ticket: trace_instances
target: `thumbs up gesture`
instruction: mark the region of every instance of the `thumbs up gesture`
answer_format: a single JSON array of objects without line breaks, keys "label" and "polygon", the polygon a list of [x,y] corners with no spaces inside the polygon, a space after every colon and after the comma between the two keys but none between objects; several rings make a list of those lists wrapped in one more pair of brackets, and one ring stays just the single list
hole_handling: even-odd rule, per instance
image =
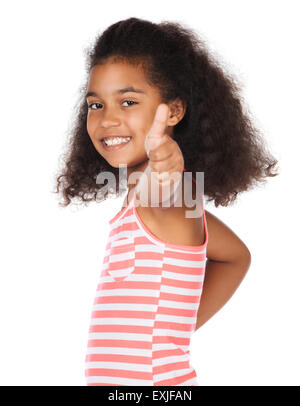
[{"label": "thumbs up gesture", "polygon": [[[181,194],[181,190],[182,172],[184,168],[184,161],[182,153],[178,145],[166,132],[169,109],[168,105],[164,104],[160,104],[157,108],[153,123],[145,139],[145,147],[149,161],[148,165],[143,174],[136,188],[140,195],[140,199],[137,202],[138,206],[140,203],[157,207],[162,205],[165,207],[170,207],[170,202],[175,203]],[[152,188],[152,181],[155,183],[154,188]],[[158,194],[156,187],[158,184]],[[145,192],[147,197],[143,197]]]},{"label": "thumbs up gesture", "polygon": [[157,181],[163,184],[170,182],[170,185],[174,184],[171,180],[180,178],[184,167],[184,161],[182,153],[176,141],[173,140],[170,136],[165,133],[167,124],[169,109],[168,104],[159,104],[156,111],[152,125],[145,139],[145,147],[149,161],[150,168],[155,173]]}]

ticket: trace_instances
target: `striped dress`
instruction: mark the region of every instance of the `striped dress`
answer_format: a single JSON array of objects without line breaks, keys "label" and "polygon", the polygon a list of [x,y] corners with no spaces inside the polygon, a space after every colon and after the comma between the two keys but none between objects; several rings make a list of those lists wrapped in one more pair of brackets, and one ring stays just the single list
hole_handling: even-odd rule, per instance
[{"label": "striped dress", "polygon": [[137,212],[135,202],[135,192],[125,208],[109,220],[110,230],[101,273],[92,310],[85,363],[85,374],[87,385],[115,386],[178,386],[182,385],[199,386],[196,373],[191,363],[189,347],[191,336],[196,326],[196,320],[204,279],[208,236],[203,196],[202,200],[205,241],[201,246],[177,245],[161,241],[146,228]]}]

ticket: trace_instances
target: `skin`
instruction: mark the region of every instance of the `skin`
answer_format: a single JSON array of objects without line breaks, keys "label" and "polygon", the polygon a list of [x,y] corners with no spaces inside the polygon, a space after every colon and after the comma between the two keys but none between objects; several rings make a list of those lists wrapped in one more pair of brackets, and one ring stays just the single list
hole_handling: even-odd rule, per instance
[{"label": "skin", "polygon": [[[182,155],[177,143],[172,139],[174,126],[182,119],[185,113],[185,107],[179,98],[167,104],[163,104],[158,89],[149,85],[142,69],[124,62],[113,62],[109,60],[103,65],[97,65],[93,67],[90,73],[88,85],[88,92],[94,91],[97,95],[87,97],[89,108],[87,120],[87,130],[95,148],[106,160],[111,166],[118,168],[120,163],[127,165],[127,176],[136,171],[143,172],[149,163],[153,171],[171,173],[175,171],[182,171],[184,163]],[[201,299],[201,304],[198,308],[196,330],[201,326],[223,307],[236,290],[250,266],[251,256],[247,247],[239,237],[225,224],[206,209],[205,214],[208,233],[206,272]],[[143,223],[150,232],[162,241],[173,244],[196,246],[203,244],[206,236],[202,217],[196,218],[186,218],[185,213],[186,207],[182,198],[183,207],[147,207],[137,206],[137,211]],[[109,135],[133,136],[132,140],[119,151],[107,152],[99,139]],[[145,93],[137,93],[129,92],[122,94],[114,94],[115,90],[130,86],[140,89]],[[148,156],[145,147],[146,137],[153,140],[153,146],[150,150]],[[128,183],[128,196],[135,185]],[[155,148],[155,139],[163,142]],[[193,182],[193,198],[195,195],[195,186]],[[127,101],[133,101],[137,104]],[[182,196],[184,192],[182,187]]]},{"label": "skin", "polygon": [[[183,158],[177,143],[172,139],[174,126],[183,118],[185,111],[185,105],[178,99],[163,105],[165,109],[161,117],[154,123],[154,119],[158,108],[162,103],[161,97],[157,88],[149,85],[142,69],[123,62],[113,62],[109,60],[103,65],[97,65],[92,68],[89,78],[87,92],[93,92],[98,95],[86,97],[89,107],[87,121],[87,130],[95,148],[107,161],[110,165],[117,168],[121,164],[127,165],[127,176],[134,172],[143,172],[147,166],[149,161],[153,170],[160,172],[183,171]],[[162,208],[144,207],[138,206],[137,211],[147,227],[155,233],[158,237],[162,236],[165,241],[177,244],[190,245],[201,245],[204,240],[204,231],[202,218],[185,218],[185,210],[189,209],[183,203],[183,207]],[[121,149],[113,152],[106,151],[100,140],[102,137],[114,134],[132,136],[132,140]],[[151,149],[148,158],[145,146],[146,136],[164,138],[163,143],[160,147]],[[143,94],[130,92],[122,94],[115,94],[116,90],[130,86],[143,90]],[[128,196],[135,184],[129,184]],[[179,235],[175,230],[179,227],[184,231]],[[133,104],[127,101],[133,101],[139,104]],[[151,146],[156,146],[154,140]],[[182,197],[185,192],[182,187]]]},{"label": "skin", "polygon": [[[90,73],[87,92],[93,91],[99,96],[88,96],[87,104],[98,103],[89,107],[87,121],[87,130],[95,148],[106,160],[111,166],[118,168],[119,164],[126,164],[128,177],[133,171],[142,171],[147,167],[148,159],[144,144],[146,137],[153,123],[153,119],[158,106],[161,102],[161,97],[157,88],[149,85],[145,77],[142,69],[123,62],[108,62],[103,65],[97,65],[93,67]],[[166,133],[171,136],[173,132],[173,127],[180,121],[184,114],[184,110],[182,104],[178,99],[168,104],[170,108],[168,113]],[[132,136],[132,140],[123,148],[118,151],[106,151],[99,139],[111,135]],[[142,90],[144,94],[131,92],[114,95],[115,90],[131,86]],[[172,161],[170,156],[169,162],[170,166]]]}]

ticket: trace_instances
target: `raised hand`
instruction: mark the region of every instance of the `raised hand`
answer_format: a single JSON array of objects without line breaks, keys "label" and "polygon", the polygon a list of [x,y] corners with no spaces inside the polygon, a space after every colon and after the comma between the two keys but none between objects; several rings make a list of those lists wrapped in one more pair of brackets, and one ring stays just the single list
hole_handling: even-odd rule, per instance
[{"label": "raised hand", "polygon": [[[184,168],[184,162],[182,153],[178,145],[166,132],[169,109],[168,105],[164,104],[160,104],[157,108],[152,125],[145,139],[145,147],[149,161],[148,165],[145,170],[136,188],[137,191],[140,192],[140,198],[137,203],[143,202],[143,205],[157,207],[159,206],[170,207],[171,202],[175,203],[181,194],[181,190],[182,172]],[[152,188],[152,181],[157,185]]]},{"label": "raised hand", "polygon": [[166,132],[169,109],[168,104],[160,104],[157,108],[152,125],[145,139],[145,147],[151,169],[156,175],[159,182],[170,182],[172,185],[172,179],[178,179],[184,168],[184,161],[182,153],[176,141],[173,140]]}]

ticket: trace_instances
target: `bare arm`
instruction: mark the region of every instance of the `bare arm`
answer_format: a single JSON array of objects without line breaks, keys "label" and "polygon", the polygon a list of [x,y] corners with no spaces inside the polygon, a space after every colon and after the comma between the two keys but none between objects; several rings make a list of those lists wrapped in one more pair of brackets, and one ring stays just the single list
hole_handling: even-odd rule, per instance
[{"label": "bare arm", "polygon": [[205,211],[206,216],[208,233],[207,254],[207,258],[204,283],[201,299],[197,315],[196,330],[214,315],[217,311],[221,309],[224,305],[231,297],[237,289],[244,277],[251,264],[251,254],[246,246],[233,231],[214,215]]}]

